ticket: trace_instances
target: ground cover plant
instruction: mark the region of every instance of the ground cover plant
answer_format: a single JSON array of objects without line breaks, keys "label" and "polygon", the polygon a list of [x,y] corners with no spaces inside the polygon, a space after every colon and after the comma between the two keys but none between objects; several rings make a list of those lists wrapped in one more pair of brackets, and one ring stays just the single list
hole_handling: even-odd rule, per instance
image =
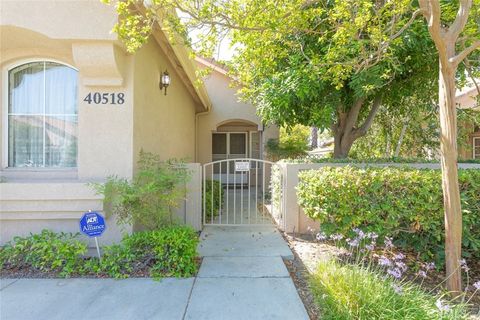
[{"label": "ground cover plant", "polygon": [[[327,242],[339,248],[337,256],[330,259],[320,261],[316,270],[311,276],[310,285],[315,301],[322,313],[321,319],[469,319],[473,299],[477,294],[480,288],[480,281],[467,283],[466,291],[456,300],[450,300],[446,292],[442,290],[442,282],[430,288],[424,285],[434,272],[435,266],[434,262],[423,263],[403,253],[393,245],[393,238],[380,239],[376,233],[356,229],[350,232],[350,238],[339,233],[335,233],[328,236],[322,231],[315,236],[320,242]],[[469,271],[466,262],[461,261],[462,269]]]},{"label": "ground cover plant", "polygon": [[198,268],[197,253],[198,235],[192,228],[183,226],[170,226],[158,230],[137,232],[124,237],[120,243],[103,247],[101,260],[96,257],[86,257],[87,245],[78,239],[78,234],[56,233],[45,229],[39,234],[34,234],[24,237],[17,237],[11,242],[0,248],[0,269],[2,277],[66,277],[75,276],[123,278],[135,276],[159,278],[164,277],[189,277],[195,274]]},{"label": "ground cover plant", "polygon": [[[300,181],[297,189],[299,204],[308,216],[319,221],[324,231],[330,233],[336,230],[345,233],[356,227],[379,233],[381,236],[392,235],[396,238],[397,245],[405,249],[412,250],[424,258],[436,258],[438,263],[443,260],[444,236],[443,203],[440,170],[422,170],[407,168],[357,168],[346,166],[344,167],[326,167],[319,170],[304,171],[300,173]],[[463,232],[463,252],[465,257],[478,259],[480,252],[480,184],[480,170],[460,170],[460,187],[462,198],[464,227]]]}]

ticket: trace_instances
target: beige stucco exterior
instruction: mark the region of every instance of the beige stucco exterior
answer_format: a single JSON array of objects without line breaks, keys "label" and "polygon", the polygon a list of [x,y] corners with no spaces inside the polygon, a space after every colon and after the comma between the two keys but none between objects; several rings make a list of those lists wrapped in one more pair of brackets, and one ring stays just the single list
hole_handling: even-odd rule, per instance
[{"label": "beige stucco exterior", "polygon": [[[201,229],[201,163],[211,161],[212,135],[221,125],[225,131],[237,124],[236,129],[260,131],[263,143],[278,136],[278,128],[263,126],[252,105],[239,102],[234,88],[230,88],[230,78],[223,73],[213,72],[204,85],[196,83],[196,71],[199,65],[190,59],[189,52],[184,46],[171,43],[160,29],[156,26],[147,44],[134,54],[129,54],[112,29],[118,18],[114,8],[95,0],[81,0],[63,1],[50,0],[46,1],[2,1],[0,9],[0,100],[1,104],[0,145],[0,245],[19,235],[24,235],[47,228],[57,231],[78,232],[78,218],[88,210],[103,211],[103,199],[94,192],[90,183],[103,181],[109,175],[130,178],[134,175],[140,150],[159,154],[163,160],[174,158],[186,160],[192,177],[187,186],[188,192],[177,213],[181,221]],[[78,71],[77,105],[78,115],[77,138],[77,167],[61,169],[33,168],[10,168],[8,162],[8,71],[26,62],[51,61],[67,65]],[[124,94],[125,102],[121,104],[95,104],[84,100],[87,95],[94,92]],[[108,218],[106,231],[101,240],[103,244],[115,242],[121,238],[121,231],[112,218]],[[166,95],[159,87],[160,76],[167,69],[172,80]],[[124,227],[124,231],[131,232],[131,227]]]},{"label": "beige stucco exterior", "polygon": [[[78,220],[84,211],[91,210],[103,211],[102,198],[96,194],[87,183],[101,181],[111,174],[130,179],[135,171],[135,165],[140,149],[159,154],[164,159],[179,158],[195,162],[195,114],[210,108],[208,95],[203,87],[194,87],[193,79],[195,67],[185,48],[171,46],[165,42],[166,37],[158,29],[147,44],[135,54],[128,54],[122,44],[111,30],[117,19],[114,8],[105,5],[96,0],[75,1],[2,1],[0,17],[0,32],[1,44],[0,59],[1,77],[0,81],[1,121],[0,157],[1,161],[0,175],[4,181],[0,184],[0,243],[6,242],[16,235],[23,235],[46,228],[61,231],[78,232]],[[8,168],[7,156],[8,134],[7,128],[8,80],[8,69],[28,62],[46,60],[69,65],[78,71],[78,132],[77,169]],[[82,99],[90,92],[124,93],[126,102],[121,105],[89,104]],[[190,195],[178,213],[187,222],[199,228],[199,222],[185,215],[197,205],[198,199]],[[120,239],[121,233],[112,219],[107,219],[107,230],[102,238],[103,243],[110,243]],[[166,97],[159,87],[160,74],[165,70],[169,71],[172,81]],[[198,175],[199,168],[192,166],[193,176]]]},{"label": "beige stucco exterior", "polygon": [[261,144],[260,148],[264,153],[264,145],[270,139],[278,139],[279,131],[277,126],[264,126],[261,120],[256,113],[255,107],[248,103],[242,102],[237,92],[239,88],[232,86],[232,81],[225,69],[203,58],[197,58],[198,68],[209,68],[209,74],[204,80],[205,86],[209,94],[213,106],[212,111],[199,114],[197,124],[197,161],[201,163],[207,163],[212,161],[212,133],[224,131],[238,132],[257,131],[261,131]]}]

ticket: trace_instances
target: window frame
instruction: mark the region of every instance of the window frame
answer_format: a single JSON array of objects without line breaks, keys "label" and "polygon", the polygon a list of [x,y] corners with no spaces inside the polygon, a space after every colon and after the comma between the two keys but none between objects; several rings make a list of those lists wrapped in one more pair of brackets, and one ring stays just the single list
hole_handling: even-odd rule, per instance
[{"label": "window frame", "polygon": [[[76,172],[78,168],[78,144],[77,147],[77,167],[54,167],[56,168],[48,167],[10,167],[8,162],[9,148],[9,120],[8,122],[9,114],[8,110],[9,104],[9,77],[10,71],[16,68],[29,63],[37,63],[50,62],[60,64],[75,70],[79,75],[79,70],[71,64],[61,60],[44,57],[35,57],[32,58],[16,60],[3,68],[2,73],[3,82],[1,90],[3,95],[1,113],[2,111],[2,134],[3,136],[1,150],[2,154],[1,165],[1,170],[18,171],[22,172],[29,171],[51,172],[55,171],[66,172]],[[79,114],[78,110],[80,105],[77,100],[77,122],[79,122]],[[77,84],[77,98],[80,85]],[[80,80],[76,83],[79,84]]]},{"label": "window frame", "polygon": [[480,159],[480,152],[477,156],[476,151],[476,145],[475,145],[477,140],[480,141],[480,136],[474,136],[472,140],[472,159],[474,159],[475,160]]}]

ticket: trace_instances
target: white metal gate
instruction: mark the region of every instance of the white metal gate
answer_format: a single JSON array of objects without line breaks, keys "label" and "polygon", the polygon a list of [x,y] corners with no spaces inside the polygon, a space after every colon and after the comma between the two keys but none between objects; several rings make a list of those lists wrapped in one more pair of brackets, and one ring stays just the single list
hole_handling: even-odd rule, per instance
[{"label": "white metal gate", "polygon": [[[273,222],[270,212],[272,212],[272,196],[270,188],[271,174],[273,170],[281,170],[278,164],[264,160],[248,158],[239,158],[214,161],[203,165],[203,184],[202,188],[203,196],[203,225],[259,225],[272,224]],[[283,202],[274,206],[280,211],[283,206]],[[283,181],[279,181],[280,185],[283,186]]]}]

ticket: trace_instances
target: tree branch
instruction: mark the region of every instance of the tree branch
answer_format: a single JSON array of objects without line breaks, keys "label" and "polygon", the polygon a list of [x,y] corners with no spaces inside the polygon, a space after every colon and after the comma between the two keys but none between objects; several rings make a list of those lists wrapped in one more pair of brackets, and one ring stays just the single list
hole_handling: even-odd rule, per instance
[{"label": "tree branch", "polygon": [[376,115],[377,114],[382,102],[382,98],[380,94],[379,96],[375,97],[374,102],[373,100],[372,108],[369,113],[366,120],[365,121],[362,125],[362,126],[355,130],[354,135],[357,137],[364,136],[368,131],[373,123],[373,121]]},{"label": "tree branch", "polygon": [[344,132],[349,133],[353,128],[358,119],[358,116],[362,106],[365,100],[365,98],[361,98],[357,100],[356,100],[351,108],[348,113],[344,129]]},{"label": "tree branch", "polygon": [[480,40],[476,40],[473,44],[465,49],[461,52],[455,56],[449,59],[450,62],[456,65],[457,65],[461,62],[471,53],[477,49],[479,49],[480,47]]},{"label": "tree branch", "polygon": [[390,40],[396,39],[398,37],[408,28],[411,26],[411,25],[420,14],[423,14],[423,10],[421,9],[417,9],[412,15],[409,21],[393,35],[390,38]]},{"label": "tree branch", "polygon": [[456,41],[466,25],[471,7],[472,4],[472,0],[460,0],[459,9],[458,9],[456,17],[454,21],[448,29],[446,36],[452,41]]}]

